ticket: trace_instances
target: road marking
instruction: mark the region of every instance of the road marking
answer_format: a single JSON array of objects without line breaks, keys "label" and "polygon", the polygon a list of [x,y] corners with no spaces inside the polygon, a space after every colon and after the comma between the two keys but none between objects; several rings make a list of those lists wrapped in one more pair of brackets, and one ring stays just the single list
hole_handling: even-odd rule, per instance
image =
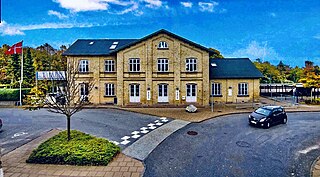
[{"label": "road marking", "polygon": [[131,134],[135,135],[141,133],[139,131],[135,131],[131,133]]},{"label": "road marking", "polygon": [[136,139],[140,137],[141,136],[136,134],[130,137],[132,137],[132,138]]},{"label": "road marking", "polygon": [[127,140],[125,140],[120,143],[121,144],[125,145],[131,142]]},{"label": "road marking", "polygon": [[115,145],[119,145],[119,142],[115,141],[109,141],[111,142],[115,144]]},{"label": "road marking", "polygon": [[11,138],[19,137],[20,136],[28,134],[29,133],[22,132],[18,132],[20,133],[15,133]]},{"label": "road marking", "polygon": [[320,147],[319,145],[313,145],[315,146],[311,146],[297,152],[304,154],[306,154],[311,151],[317,149],[319,149]]},{"label": "road marking", "polygon": [[130,137],[129,136],[125,136],[120,139],[125,140],[130,139]]},{"label": "road marking", "polygon": [[[131,142],[127,140],[131,138],[134,139],[137,139],[143,136],[144,135],[139,135],[139,133],[148,134],[146,133],[150,132],[155,129],[170,121],[166,117],[162,117],[158,120],[153,121],[153,123],[149,123],[147,126],[143,127],[140,128],[139,131],[133,131],[130,136],[125,136],[121,138],[121,142],[120,143],[116,141],[111,141],[114,143],[118,145],[119,144],[125,145]],[[136,140],[132,140],[134,141]]]}]

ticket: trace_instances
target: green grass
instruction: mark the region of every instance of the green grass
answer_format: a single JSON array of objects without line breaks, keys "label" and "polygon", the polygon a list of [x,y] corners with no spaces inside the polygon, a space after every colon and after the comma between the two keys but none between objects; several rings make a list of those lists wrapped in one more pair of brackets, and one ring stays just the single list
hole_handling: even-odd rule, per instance
[{"label": "green grass", "polygon": [[37,149],[34,150],[26,162],[29,163],[52,164],[58,164],[81,165],[107,165],[113,158],[116,155],[120,152],[120,147],[102,138],[97,138],[87,134],[75,130],[71,130],[71,140],[67,142],[67,132],[65,131],[61,132],[40,145]]}]

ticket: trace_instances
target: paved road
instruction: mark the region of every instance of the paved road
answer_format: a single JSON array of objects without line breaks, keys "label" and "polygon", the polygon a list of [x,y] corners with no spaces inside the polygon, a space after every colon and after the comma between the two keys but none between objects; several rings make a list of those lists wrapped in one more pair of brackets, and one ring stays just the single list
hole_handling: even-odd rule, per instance
[{"label": "paved road", "polygon": [[[168,177],[166,176],[183,177],[231,177],[236,176],[242,177],[273,176],[277,177],[294,176],[309,176],[310,169],[312,161],[320,154],[320,113],[288,113],[288,124],[284,125],[278,125],[269,129],[262,129],[249,126],[247,122],[247,114],[231,115],[218,118],[199,123],[193,123],[186,126],[170,136],[155,149],[148,157],[145,161],[146,169],[144,177]],[[194,136],[186,134],[189,131],[196,131],[198,134]]]},{"label": "paved road", "polygon": [[[37,137],[43,133],[53,128],[57,128],[66,129],[66,118],[62,115],[51,113],[44,109],[32,111],[10,108],[0,108],[0,116],[3,120],[3,129],[0,133],[0,146],[2,149],[2,153],[6,153]],[[157,120],[162,121],[158,117],[145,115],[113,109],[87,109],[75,114],[71,121],[71,129],[77,129],[82,131],[99,137],[103,137],[113,141],[116,141],[120,143],[125,140],[120,139],[125,136],[133,136],[132,132],[137,130],[139,131],[141,127],[151,127],[147,125]],[[131,137],[125,145],[119,144],[122,149],[133,143],[136,139]],[[139,133],[140,137],[142,137],[143,133]],[[151,131],[153,130],[149,129],[147,130]]]}]

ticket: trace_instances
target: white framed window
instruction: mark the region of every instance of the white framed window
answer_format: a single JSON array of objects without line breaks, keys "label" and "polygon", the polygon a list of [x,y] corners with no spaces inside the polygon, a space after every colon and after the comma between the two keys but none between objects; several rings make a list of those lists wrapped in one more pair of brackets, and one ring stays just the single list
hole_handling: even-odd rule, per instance
[{"label": "white framed window", "polygon": [[115,88],[114,84],[110,83],[106,83],[105,86],[105,96],[115,96]]},{"label": "white framed window", "polygon": [[238,86],[238,95],[243,96],[247,96],[248,94],[248,83],[239,83]]},{"label": "white framed window", "polygon": [[89,61],[87,60],[80,60],[79,63],[79,72],[89,72]]},{"label": "white framed window", "polygon": [[168,72],[169,70],[169,63],[168,59],[164,58],[159,58],[158,61],[158,71],[161,72]]},{"label": "white framed window", "polygon": [[115,70],[115,64],[114,60],[105,60],[105,72],[114,72]]},{"label": "white framed window", "polygon": [[216,96],[222,95],[221,94],[221,83],[212,83],[212,88],[211,95]]},{"label": "white framed window", "polygon": [[129,59],[129,71],[132,72],[139,72],[140,70],[140,59],[138,58],[133,58]]},{"label": "white framed window", "polygon": [[186,60],[186,71],[192,72],[197,71],[197,59],[195,58],[189,58],[187,59]]},{"label": "white framed window", "polygon": [[160,41],[158,45],[158,49],[168,49],[168,44],[164,41]]}]

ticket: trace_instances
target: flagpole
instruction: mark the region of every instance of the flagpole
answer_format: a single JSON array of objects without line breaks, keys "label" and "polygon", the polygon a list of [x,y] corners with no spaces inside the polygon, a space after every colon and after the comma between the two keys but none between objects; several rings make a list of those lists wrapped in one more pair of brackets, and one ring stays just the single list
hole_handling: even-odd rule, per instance
[{"label": "flagpole", "polygon": [[22,106],[22,89],[23,75],[23,43],[21,47],[22,52],[21,67],[21,71],[20,86],[20,106]]}]

